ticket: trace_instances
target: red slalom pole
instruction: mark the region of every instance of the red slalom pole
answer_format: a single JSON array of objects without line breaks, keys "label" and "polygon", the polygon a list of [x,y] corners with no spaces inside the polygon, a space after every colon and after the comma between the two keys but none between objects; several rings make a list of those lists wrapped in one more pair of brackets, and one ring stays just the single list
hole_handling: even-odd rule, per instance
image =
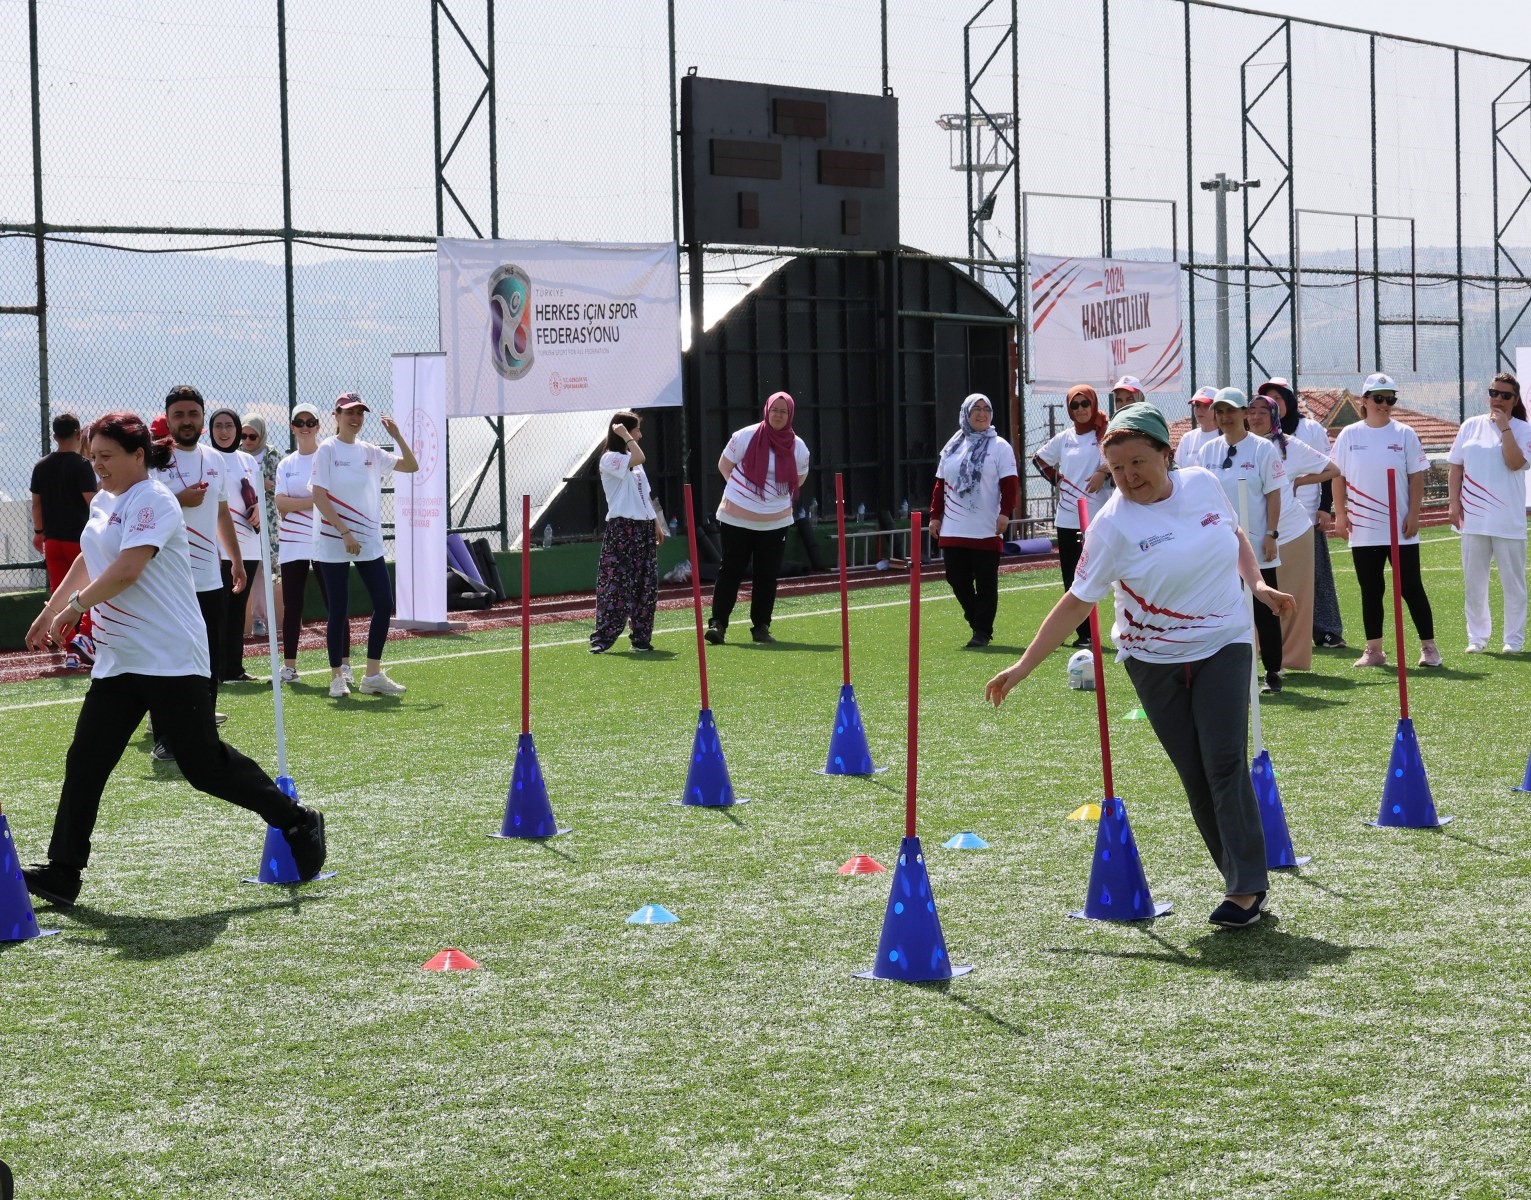
[{"label": "red slalom pole", "polygon": [[[1102,642],[1098,609],[1098,605],[1092,606],[1089,619],[1092,643],[1092,655],[1103,771],[1104,797],[1108,800],[1115,796],[1109,729],[1105,692]],[[1089,521],[1087,501],[1082,498],[1077,501],[1080,521],[1081,538],[1087,528]]]},{"label": "red slalom pole", "polygon": [[911,514],[910,605],[908,688],[908,735],[906,773],[906,838],[916,837],[916,808],[919,684],[921,553],[921,513],[916,511]]},{"label": "red slalom pole", "polygon": [[835,476],[835,490],[837,517],[838,547],[838,563],[841,609],[843,676],[843,684],[851,685],[850,632],[848,610],[848,586],[844,496],[842,474],[837,472]]},{"label": "red slalom pole", "polygon": [[1400,584],[1400,560],[1399,529],[1397,517],[1396,469],[1388,468],[1388,497],[1393,604],[1394,612],[1396,658],[1401,719],[1409,720],[1409,710],[1404,657],[1403,606]]},{"label": "red slalom pole", "polygon": [[692,582],[694,616],[698,654],[701,709],[706,710],[710,708],[709,697],[697,544],[692,488],[689,482],[683,486]]},{"label": "red slalom pole", "polygon": [[522,507],[523,529],[521,563],[521,632],[522,734],[530,733],[530,661],[529,654],[530,594],[530,528],[531,501],[529,495],[524,494]]}]

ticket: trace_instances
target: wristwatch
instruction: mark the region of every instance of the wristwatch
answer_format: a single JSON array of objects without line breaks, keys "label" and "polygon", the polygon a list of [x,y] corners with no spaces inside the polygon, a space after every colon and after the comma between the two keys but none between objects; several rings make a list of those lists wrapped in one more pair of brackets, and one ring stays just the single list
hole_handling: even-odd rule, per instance
[{"label": "wristwatch", "polygon": [[89,611],[85,606],[80,603],[79,598],[80,592],[77,590],[68,597],[68,604],[77,614],[84,615]]}]

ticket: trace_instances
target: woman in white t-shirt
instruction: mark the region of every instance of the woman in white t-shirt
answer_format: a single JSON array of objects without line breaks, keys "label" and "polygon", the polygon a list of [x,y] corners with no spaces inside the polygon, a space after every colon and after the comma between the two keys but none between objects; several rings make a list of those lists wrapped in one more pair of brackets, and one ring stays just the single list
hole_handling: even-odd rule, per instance
[{"label": "woman in white t-shirt", "polygon": [[[1248,508],[1246,534],[1256,553],[1262,576],[1272,589],[1277,587],[1276,571],[1279,566],[1281,484],[1285,473],[1279,454],[1269,442],[1251,435],[1247,425],[1248,399],[1240,389],[1229,387],[1218,390],[1211,407],[1221,435],[1201,448],[1199,465],[1215,473],[1235,514],[1240,512],[1240,480],[1244,480]],[[1281,692],[1282,636],[1280,620],[1269,608],[1255,606],[1255,626],[1264,679],[1262,692]]]},{"label": "woman in white t-shirt", "polygon": [[[282,587],[280,593],[282,643],[284,660],[280,673],[280,683],[295,683],[299,677],[296,664],[307,583],[312,565],[314,537],[314,510],[311,486],[312,467],[318,444],[319,411],[309,403],[300,403],[292,409],[290,425],[296,449],[278,462],[274,483],[274,499],[279,518],[276,553]],[[348,667],[348,657],[342,657],[342,676]]]},{"label": "woman in white t-shirt", "polygon": [[630,624],[630,644],[635,651],[650,652],[658,589],[657,552],[668,534],[652,503],[651,490],[643,467],[647,457],[641,447],[641,418],[637,413],[626,410],[615,413],[599,468],[607,504],[607,517],[597,575],[595,625],[590,638],[590,653],[605,653]]},{"label": "woman in white t-shirt", "polygon": [[[1092,518],[1110,494],[1103,489],[1109,474],[1098,444],[1108,424],[1093,388],[1084,384],[1072,386],[1065,396],[1071,427],[1058,432],[1038,450],[1031,463],[1057,490],[1055,527],[1064,591],[1072,585],[1083,543],[1077,502],[1084,498]],[[1073,644],[1077,649],[1092,645],[1087,622],[1078,628]]]},{"label": "woman in white t-shirt", "polygon": [[789,394],[779,391],[768,397],[761,422],[735,431],[723,451],[717,466],[727,482],[717,513],[721,529],[721,560],[712,598],[712,609],[705,637],[710,644],[723,644],[738,590],[747,570],[751,579],[751,638],[757,642],[774,642],[769,630],[787,531],[794,521],[794,505],[809,468],[809,450],[793,429],[795,402]]},{"label": "woman in white t-shirt", "polygon": [[363,694],[400,695],[407,689],[387,676],[380,665],[393,608],[392,590],[383,555],[384,548],[381,520],[381,480],[391,472],[414,473],[419,465],[392,418],[384,416],[380,421],[400,451],[396,455],[358,437],[369,408],[356,392],[339,395],[335,405],[337,434],[324,440],[315,451],[310,485],[317,518],[313,555],[324,583],[328,611],[327,644],[332,675],[328,694],[334,699],[351,693],[343,664],[349,655],[349,567],[354,564],[368,593],[372,608],[367,644],[366,673],[357,686]]},{"label": "woman in white t-shirt", "polygon": [[941,450],[931,502],[929,530],[942,550],[946,577],[972,633],[966,648],[983,648],[992,640],[998,600],[997,578],[1005,531],[1019,496],[1019,480],[1014,450],[993,428],[993,406],[987,396],[975,392],[964,399],[959,411],[959,428]]},{"label": "woman in white t-shirt", "polygon": [[1280,426],[1278,402],[1273,398],[1261,393],[1249,405],[1247,420],[1252,435],[1269,441],[1280,456],[1285,471],[1279,482],[1280,491],[1278,551],[1275,586],[1294,597],[1296,608],[1280,619],[1282,669],[1307,672],[1312,668],[1314,587],[1314,515],[1318,505],[1320,485],[1339,476],[1338,468],[1324,455],[1302,441],[1285,435]]},{"label": "woman in white t-shirt", "polygon": [[210,662],[190,563],[186,525],[177,498],[148,473],[169,463],[171,442],[153,442],[139,417],[120,411],[101,418],[90,428],[94,465],[101,482],[81,543],[81,554],[26,634],[26,644],[35,651],[64,638],[64,631],[86,611],[94,611],[98,652],[70,748],[47,862],[23,869],[29,892],[64,908],[76,902],[91,849],[90,839],[106,783],[146,712],[152,715],[156,736],[168,746],[187,781],[199,790],[253,811],[283,832],[302,878],[316,876],[325,859],[324,818],[285,795],[258,765],[218,739],[208,682]]},{"label": "woman in white t-shirt", "polygon": [[[1112,636],[1147,717],[1181,778],[1198,828],[1224,879],[1225,895],[1208,920],[1236,929],[1258,922],[1268,884],[1263,829],[1249,770],[1247,746],[1251,661],[1249,612],[1241,581],[1261,604],[1279,612],[1292,608],[1293,600],[1269,585],[1216,477],[1201,468],[1173,469],[1167,422],[1156,407],[1139,402],[1115,415],[1102,442],[1117,490],[1090,524],[1074,584],[1044,620],[1023,657],[986,684],[986,697],[996,706],[1063,642],[1093,606],[1115,590],[1115,618]],[[1122,897],[1123,920],[1153,915],[1132,910],[1130,898]]]},{"label": "woman in white t-shirt", "polygon": [[1397,385],[1385,374],[1375,373],[1365,380],[1360,407],[1364,420],[1343,428],[1330,455],[1342,472],[1334,482],[1335,532],[1348,541],[1360,588],[1366,647],[1355,667],[1388,666],[1382,643],[1384,624],[1385,567],[1390,563],[1391,529],[1388,502],[1388,468],[1394,469],[1399,541],[1399,587],[1421,642],[1420,667],[1441,667],[1442,661],[1434,637],[1433,614],[1420,571],[1418,534],[1427,460],[1416,432],[1390,417],[1397,400]]},{"label": "woman in white t-shirt", "polygon": [[1461,534],[1468,654],[1485,652],[1493,628],[1488,589],[1491,563],[1497,561],[1503,596],[1503,653],[1518,653],[1523,649],[1527,607],[1526,555],[1527,531],[1525,478],[1531,449],[1531,432],[1516,376],[1501,372],[1488,384],[1489,413],[1468,418],[1460,428],[1449,455],[1450,522]]},{"label": "woman in white t-shirt", "polygon": [[1175,462],[1178,467],[1198,466],[1200,451],[1207,443],[1216,439],[1220,434],[1212,413],[1212,402],[1218,390],[1209,384],[1196,390],[1190,401],[1194,426],[1183,434],[1175,448]]},{"label": "woman in white t-shirt", "polygon": [[247,582],[243,588],[234,590],[232,568],[227,549],[220,547],[221,568],[226,598],[226,608],[222,644],[213,666],[221,682],[255,682],[243,665],[244,636],[250,593],[256,588],[261,556],[259,531],[263,482],[259,461],[242,450],[242,419],[233,409],[221,408],[211,412],[208,422],[209,441],[223,460],[228,505]]}]

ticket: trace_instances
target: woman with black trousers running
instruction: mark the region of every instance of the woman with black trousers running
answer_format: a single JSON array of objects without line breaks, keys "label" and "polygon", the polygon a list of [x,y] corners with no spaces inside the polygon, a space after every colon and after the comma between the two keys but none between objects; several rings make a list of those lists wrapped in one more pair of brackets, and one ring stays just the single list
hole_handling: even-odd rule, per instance
[{"label": "woman with black trousers running", "polygon": [[148,470],[165,466],[172,452],[169,440],[155,443],[139,417],[121,412],[104,416],[91,429],[95,468],[102,484],[81,537],[81,555],[26,633],[27,647],[40,651],[88,611],[94,611],[98,654],[70,748],[47,861],[22,870],[26,887],[35,896],[65,908],[78,898],[104,787],[146,711],[153,717],[156,734],[172,751],[187,781],[201,791],[250,810],[284,834],[301,878],[317,876],[326,856],[323,815],[288,798],[258,765],[218,739],[208,681],[211,666],[189,558],[187,529],[177,500]]}]

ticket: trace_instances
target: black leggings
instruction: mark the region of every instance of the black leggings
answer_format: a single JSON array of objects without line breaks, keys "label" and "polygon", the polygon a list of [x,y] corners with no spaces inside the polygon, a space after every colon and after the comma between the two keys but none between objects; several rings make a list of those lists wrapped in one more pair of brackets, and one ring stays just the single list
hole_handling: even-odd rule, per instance
[{"label": "black leggings", "polygon": [[[281,564],[282,602],[281,626],[283,655],[284,659],[291,660],[296,658],[299,646],[306,587],[312,564],[310,560],[301,559]],[[323,573],[316,571],[315,576],[319,585],[321,596],[327,599]]]},{"label": "black leggings", "polygon": [[92,680],[80,712],[73,741],[66,756],[66,772],[47,856],[52,862],[82,870],[87,866],[102,792],[141,719],[149,712],[158,739],[170,749],[186,781],[200,791],[252,811],[273,826],[287,830],[301,818],[301,810],[258,765],[218,738],[206,679],[199,676],[165,677],[128,673]]},{"label": "black leggings", "polygon": [[[327,642],[330,668],[338,668],[350,652],[348,588],[350,563],[318,562],[320,575],[325,587],[328,609]],[[367,659],[378,661],[382,655],[391,619],[393,602],[391,585],[383,557],[354,564],[368,593],[372,608],[367,645]]]},{"label": "black leggings", "polygon": [[[1390,558],[1390,546],[1350,547],[1361,593],[1364,633],[1369,642],[1383,637],[1385,588],[1384,569]],[[1418,543],[1399,545],[1399,577],[1397,581],[1419,638],[1423,641],[1434,641],[1433,613],[1421,577]]]},{"label": "black leggings", "polygon": [[232,590],[232,564],[226,560],[220,564],[226,598],[222,642],[212,666],[214,676],[223,681],[234,680],[244,673],[244,623],[251,590],[259,560],[243,560],[247,585],[237,593]]},{"label": "black leggings", "polygon": [[[1255,628],[1262,668],[1267,675],[1279,672],[1282,668],[1283,656],[1282,631],[1279,616],[1257,598],[1253,603]],[[1265,583],[1273,589],[1277,588],[1277,568],[1261,568],[1260,573]]]},{"label": "black leggings", "polygon": [[711,625],[726,630],[745,571],[749,569],[751,580],[751,623],[753,628],[768,629],[774,610],[778,576],[784,553],[787,528],[757,530],[721,522],[721,561],[712,599]]},{"label": "black leggings", "polygon": [[[1079,529],[1056,528],[1061,571],[1065,592],[1071,588],[1082,552],[1083,534]],[[1090,624],[1088,618],[1076,628],[1076,634],[1079,638],[1086,639],[1090,638]]]},{"label": "black leggings", "polygon": [[204,621],[209,658],[210,675],[207,682],[211,698],[216,701],[219,688],[220,676],[219,666],[227,617],[228,598],[225,590],[220,588],[197,592],[198,606]]}]

